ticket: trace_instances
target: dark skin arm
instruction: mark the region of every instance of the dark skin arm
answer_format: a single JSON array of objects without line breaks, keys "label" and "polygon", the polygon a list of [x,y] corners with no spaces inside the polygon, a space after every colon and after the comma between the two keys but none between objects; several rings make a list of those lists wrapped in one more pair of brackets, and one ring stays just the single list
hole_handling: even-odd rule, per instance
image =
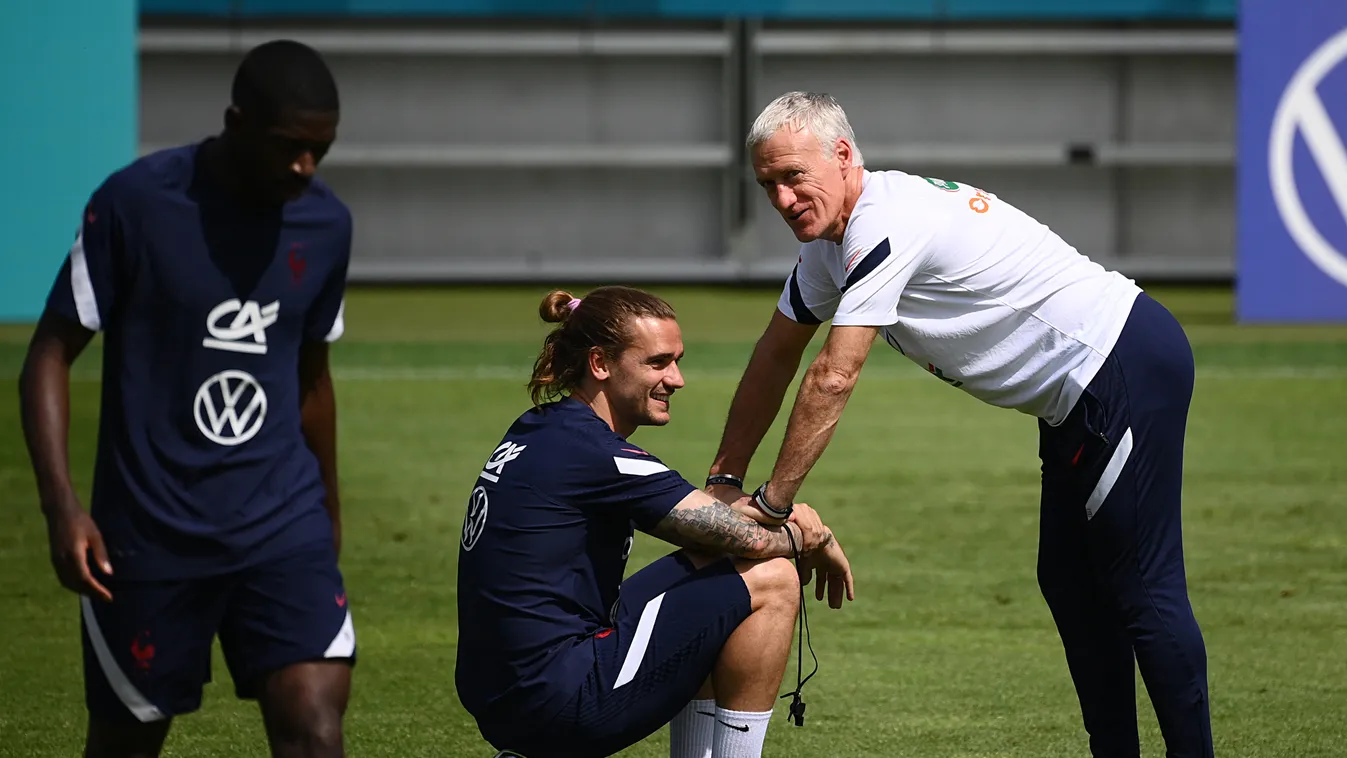
[{"label": "dark skin arm", "polygon": [[91,517],[79,502],[70,476],[68,446],[70,413],[69,392],[70,368],[94,336],[94,332],[60,316],[48,313],[42,316],[31,338],[19,382],[22,426],[37,486],[41,508],[48,525],[51,561],[61,585],[76,593],[110,602],[112,594],[93,576],[88,564],[89,553],[105,574],[112,574],[112,568],[101,534]]},{"label": "dark skin arm", "polygon": [[337,437],[336,402],[330,371],[328,342],[310,342],[304,344],[301,349],[299,364],[301,403],[301,426],[306,443],[316,456],[325,490],[325,505],[333,525],[335,547],[339,555],[341,547],[341,517],[337,470]]}]

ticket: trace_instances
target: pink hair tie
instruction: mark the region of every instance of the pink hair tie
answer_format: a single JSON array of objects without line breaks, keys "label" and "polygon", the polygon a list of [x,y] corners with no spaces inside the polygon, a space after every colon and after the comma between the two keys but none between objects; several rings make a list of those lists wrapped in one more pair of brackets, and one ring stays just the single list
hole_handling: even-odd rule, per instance
[{"label": "pink hair tie", "polygon": [[580,304],[581,300],[577,298],[572,298],[566,306],[573,312]]}]

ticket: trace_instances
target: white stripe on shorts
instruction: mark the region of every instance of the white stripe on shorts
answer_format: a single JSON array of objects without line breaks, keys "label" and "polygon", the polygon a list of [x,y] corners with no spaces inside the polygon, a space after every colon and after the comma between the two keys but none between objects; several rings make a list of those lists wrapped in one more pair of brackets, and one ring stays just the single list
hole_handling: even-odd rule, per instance
[{"label": "white stripe on shorts", "polygon": [[117,664],[107,644],[95,615],[91,600],[86,596],[81,596],[81,609],[87,632],[101,669],[110,686],[121,701],[140,722],[149,722],[161,720],[166,717],[156,706],[149,702],[131,682]]},{"label": "white stripe on shorts", "polygon": [[1131,453],[1133,446],[1132,430],[1128,427],[1110,460],[1086,503],[1087,520],[1092,519],[1104,502],[1114,486]]},{"label": "white stripe on shorts", "polygon": [[643,610],[631,645],[628,650],[619,674],[613,688],[614,690],[630,682],[638,671],[648,647],[653,630],[665,593],[661,593],[649,601]]},{"label": "white stripe on shorts", "polygon": [[352,616],[348,609],[342,626],[324,653],[324,658],[351,658],[355,651],[356,640]]}]

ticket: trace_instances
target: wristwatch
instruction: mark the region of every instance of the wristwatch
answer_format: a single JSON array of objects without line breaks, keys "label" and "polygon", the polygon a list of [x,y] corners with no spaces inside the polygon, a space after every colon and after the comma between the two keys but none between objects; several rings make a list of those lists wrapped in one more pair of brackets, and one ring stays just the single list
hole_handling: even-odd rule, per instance
[{"label": "wristwatch", "polygon": [[768,482],[764,482],[753,494],[753,498],[758,507],[765,513],[773,518],[785,520],[789,518],[793,511],[793,503],[782,509],[774,507],[767,501],[765,493]]},{"label": "wristwatch", "polygon": [[708,477],[704,486],[709,487],[717,485],[730,485],[742,490],[744,484],[743,479],[737,476],[729,474],[715,474]]}]

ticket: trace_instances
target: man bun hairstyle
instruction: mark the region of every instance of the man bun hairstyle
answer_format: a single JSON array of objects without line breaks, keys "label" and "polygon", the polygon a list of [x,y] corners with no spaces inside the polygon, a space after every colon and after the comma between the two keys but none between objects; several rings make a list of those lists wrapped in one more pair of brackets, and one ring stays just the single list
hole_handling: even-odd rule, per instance
[{"label": "man bun hairstyle", "polygon": [[553,290],[544,297],[539,306],[539,314],[544,322],[558,324],[547,336],[536,360],[528,387],[532,401],[537,406],[575,390],[587,376],[589,356],[594,349],[601,350],[608,360],[615,360],[630,346],[632,337],[631,322],[638,318],[676,319],[676,312],[666,301],[645,291],[623,286],[606,286],[590,291],[582,299],[564,290]]},{"label": "man bun hairstyle", "polygon": [[569,317],[573,311],[574,307],[578,306],[579,300],[564,290],[555,290],[545,296],[539,307],[539,314],[542,320],[547,323],[561,323]]}]

